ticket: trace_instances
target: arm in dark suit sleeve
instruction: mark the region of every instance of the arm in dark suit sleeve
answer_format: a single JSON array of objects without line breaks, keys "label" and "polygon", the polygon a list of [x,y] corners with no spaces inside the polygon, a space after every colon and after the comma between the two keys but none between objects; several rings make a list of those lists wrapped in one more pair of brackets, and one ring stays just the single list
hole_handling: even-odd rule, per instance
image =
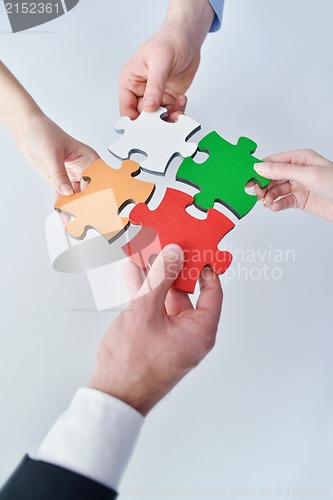
[{"label": "arm in dark suit sleeve", "polygon": [[45,462],[33,460],[26,456],[0,491],[0,500],[90,500],[94,499],[103,500],[113,500],[117,498],[117,493],[97,482],[63,468]]}]

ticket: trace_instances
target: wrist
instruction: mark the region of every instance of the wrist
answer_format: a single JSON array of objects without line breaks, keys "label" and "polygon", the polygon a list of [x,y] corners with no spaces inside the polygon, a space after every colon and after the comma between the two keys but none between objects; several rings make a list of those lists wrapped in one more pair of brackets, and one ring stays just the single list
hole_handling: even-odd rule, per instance
[{"label": "wrist", "polygon": [[42,114],[41,110],[31,96],[15,77],[4,64],[0,60],[0,86],[1,90],[0,97],[0,123],[2,123],[16,139],[21,130],[26,127],[30,119],[37,114]]},{"label": "wrist", "polygon": [[190,43],[195,45],[195,49],[200,48],[205,38],[211,27],[215,13],[209,1],[210,0],[171,0],[170,3],[165,25],[170,26],[186,35]]},{"label": "wrist", "polygon": [[37,120],[44,119],[45,115],[33,100],[22,103],[22,104],[18,110],[14,110],[12,113],[2,116],[1,120],[3,124],[7,129],[13,137],[16,142],[20,142],[25,135],[27,130],[31,123]]},{"label": "wrist", "polygon": [[100,369],[96,368],[87,385],[88,388],[100,391],[121,401],[134,409],[145,417],[153,407],[154,407],[164,394],[162,394],[159,398],[148,384],[141,380],[136,380],[131,377],[122,376],[118,373],[113,376],[108,365],[108,369]]}]

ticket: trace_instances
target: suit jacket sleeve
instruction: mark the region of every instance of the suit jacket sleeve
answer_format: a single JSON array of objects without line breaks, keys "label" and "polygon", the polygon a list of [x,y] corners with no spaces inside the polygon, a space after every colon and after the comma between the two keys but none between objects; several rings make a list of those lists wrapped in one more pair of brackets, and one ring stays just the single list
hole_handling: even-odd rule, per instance
[{"label": "suit jacket sleeve", "polygon": [[70,471],[61,467],[40,461],[30,459],[28,456],[25,456],[20,464],[4,486],[0,492],[0,500],[87,500],[95,499],[102,500],[114,500],[117,496],[116,492],[98,483],[79,474]]},{"label": "suit jacket sleeve", "polygon": [[34,455],[26,456],[0,492],[0,500],[111,500],[116,499],[119,483],[132,453],[145,418],[131,407],[116,398],[93,389],[81,388],[77,392],[69,407],[57,420]]}]

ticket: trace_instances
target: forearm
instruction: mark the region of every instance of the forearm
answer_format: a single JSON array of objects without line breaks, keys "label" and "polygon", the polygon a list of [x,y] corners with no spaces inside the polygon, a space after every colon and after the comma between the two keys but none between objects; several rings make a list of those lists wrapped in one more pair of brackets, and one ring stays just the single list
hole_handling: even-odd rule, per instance
[{"label": "forearm", "polygon": [[40,114],[41,110],[33,99],[15,77],[0,60],[0,122],[15,136],[18,128],[23,126],[25,121],[30,117],[36,114]]},{"label": "forearm", "polygon": [[179,25],[180,29],[186,32],[195,46],[200,48],[206,36],[209,31],[213,21],[215,13],[209,1],[207,0],[170,0],[170,2],[165,24]]}]

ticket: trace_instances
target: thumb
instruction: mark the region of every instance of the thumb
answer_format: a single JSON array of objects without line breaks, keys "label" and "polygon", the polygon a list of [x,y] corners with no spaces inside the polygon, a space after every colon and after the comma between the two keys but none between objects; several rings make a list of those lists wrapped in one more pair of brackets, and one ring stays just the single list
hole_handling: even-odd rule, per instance
[{"label": "thumb", "polygon": [[72,185],[67,173],[66,167],[65,166],[63,160],[57,159],[51,164],[50,169],[50,173],[52,184],[55,189],[59,194],[68,196],[74,193]]},{"label": "thumb", "polygon": [[145,111],[151,112],[156,111],[162,102],[165,90],[166,83],[170,73],[171,67],[171,62],[167,64],[164,57],[157,58],[155,54],[154,64],[153,62],[148,68],[148,77],[146,87],[143,98],[143,107]]},{"label": "thumb", "polygon": [[294,181],[306,186],[311,184],[314,172],[315,167],[307,166],[302,166],[294,164],[286,163],[265,162],[267,161],[255,164],[254,169],[261,175],[272,180],[281,180]]},{"label": "thumb", "polygon": [[183,251],[179,245],[170,244],[161,251],[151,268],[137,296],[141,296],[151,292],[147,297],[147,300],[153,301],[155,306],[160,307],[158,306],[164,307],[164,303],[168,292],[172,285],[179,275],[184,263],[184,256]]}]

